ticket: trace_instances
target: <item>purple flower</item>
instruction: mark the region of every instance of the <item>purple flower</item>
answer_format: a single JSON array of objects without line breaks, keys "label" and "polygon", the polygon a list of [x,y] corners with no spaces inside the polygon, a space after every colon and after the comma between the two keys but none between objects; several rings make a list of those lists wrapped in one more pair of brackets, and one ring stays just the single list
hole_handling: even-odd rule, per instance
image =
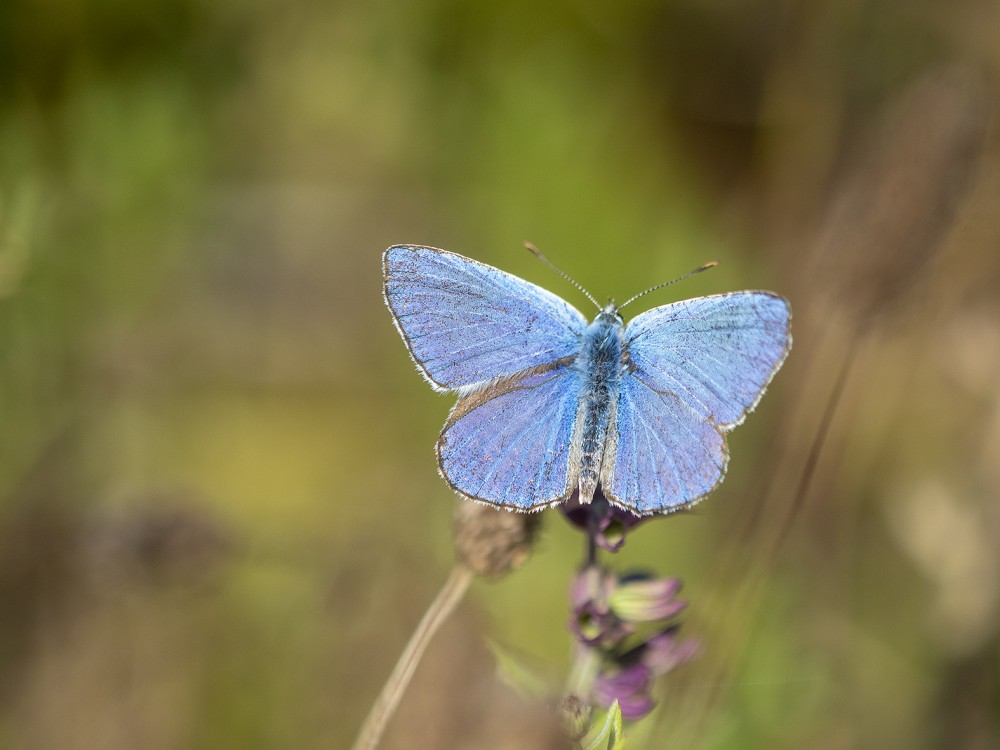
[{"label": "purple flower", "polygon": [[693,640],[680,642],[677,635],[679,627],[675,625],[657,633],[626,652],[611,656],[595,678],[593,689],[594,698],[601,706],[609,707],[616,699],[621,707],[623,717],[629,719],[641,718],[650,712],[655,705],[651,695],[651,690],[654,679],[669,672],[695,656],[699,647],[698,642]]},{"label": "purple flower", "polygon": [[[570,589],[571,618],[568,625],[575,638],[575,654],[566,694],[590,705],[611,708],[617,701],[624,719],[637,720],[651,712],[655,705],[651,692],[655,679],[694,657],[699,643],[678,640],[679,626],[669,622],[685,609],[687,602],[676,598],[682,584],[678,578],[658,578],[646,571],[619,575],[598,564],[598,548],[615,552],[623,546],[627,531],[647,519],[612,505],[599,488],[590,504],[580,505],[577,492],[562,507],[567,520],[585,532],[587,543],[584,567],[573,577]],[[580,717],[564,708],[569,725],[579,731]],[[636,637],[641,626],[645,637]]]},{"label": "purple flower", "polygon": [[593,528],[596,544],[601,548],[613,553],[618,551],[624,545],[626,532],[648,518],[636,515],[628,511],[613,505],[606,498],[599,486],[592,501],[588,506],[579,503],[577,491],[560,507],[570,523],[586,531]]},{"label": "purple flower", "polygon": [[611,591],[608,601],[610,608],[623,620],[634,622],[652,622],[671,618],[682,612],[688,603],[673,598],[681,587],[681,582],[678,578],[658,579],[647,573],[624,576]]},{"label": "purple flower", "polygon": [[701,644],[695,639],[680,641],[678,635],[680,625],[673,625],[655,634],[642,643],[622,655],[622,662],[637,660],[646,665],[654,676],[659,676],[667,673],[696,656]]},{"label": "purple flower", "polygon": [[589,601],[606,601],[610,587],[614,585],[614,576],[596,565],[588,565],[578,572],[571,581],[570,588],[570,603],[574,608]]},{"label": "purple flower", "polygon": [[[624,718],[637,719],[649,713],[655,705],[651,693],[653,679],[670,671],[693,657],[698,647],[695,641],[678,641],[679,625],[665,625],[685,608],[686,602],[674,598],[682,585],[677,578],[656,578],[648,573],[635,573],[619,576],[593,563],[579,572],[572,580],[570,599],[573,615],[568,625],[578,640],[577,661],[592,664],[589,681],[578,686],[597,704],[609,708],[617,699]],[[655,624],[661,628],[638,643],[626,648],[626,639],[635,633],[639,624]]]},{"label": "purple flower", "polygon": [[640,663],[626,668],[613,667],[599,673],[594,682],[594,697],[599,704],[609,708],[617,699],[624,719],[638,719],[648,714],[655,705],[650,695],[652,676],[649,669],[644,664]]},{"label": "purple flower", "polygon": [[603,608],[596,602],[589,601],[574,610],[574,614],[569,623],[569,628],[580,642],[588,646],[609,645],[618,643],[633,632],[634,628],[614,615],[609,609]]},{"label": "purple flower", "polygon": [[613,575],[595,566],[589,566],[575,576],[571,584],[570,597],[573,616],[569,622],[569,627],[579,641],[588,646],[607,645],[617,643],[633,632],[633,628],[613,612],[608,603],[608,594],[616,582]]}]

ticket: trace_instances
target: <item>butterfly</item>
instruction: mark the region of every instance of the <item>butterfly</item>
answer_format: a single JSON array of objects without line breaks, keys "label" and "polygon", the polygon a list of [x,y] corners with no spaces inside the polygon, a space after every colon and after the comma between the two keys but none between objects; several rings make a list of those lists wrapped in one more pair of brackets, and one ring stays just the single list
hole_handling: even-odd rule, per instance
[{"label": "butterfly", "polygon": [[691,506],[721,484],[728,462],[726,435],[752,411],[791,349],[790,304],[782,297],[766,291],[741,291],[689,299],[648,310],[626,324],[613,301],[602,307],[588,294],[599,310],[592,323],[565,300],[532,283],[458,254],[426,246],[396,245],[383,254],[384,299],[413,360],[433,388],[459,395],[435,447],[441,475],[457,493],[473,500],[513,510],[532,511],[563,502],[578,490],[580,503],[589,503],[599,489],[611,503],[639,515],[670,512]]}]

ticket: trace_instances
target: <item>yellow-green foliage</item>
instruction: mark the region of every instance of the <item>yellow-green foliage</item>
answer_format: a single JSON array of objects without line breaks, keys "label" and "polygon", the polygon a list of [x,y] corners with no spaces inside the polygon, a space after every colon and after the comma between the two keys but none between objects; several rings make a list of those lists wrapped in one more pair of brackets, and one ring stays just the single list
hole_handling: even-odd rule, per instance
[{"label": "yellow-green foliage", "polygon": [[[662,682],[657,713],[626,731],[629,748],[996,747],[1000,460],[1000,184],[995,130],[1000,15],[987,3],[590,2],[341,2],[257,0],[7,0],[0,4],[0,748],[89,750],[347,747],[395,659],[450,567],[452,496],[435,472],[433,445],[451,400],[433,395],[414,372],[381,301],[379,254],[393,242],[430,244],[460,252],[544,285],[588,311],[588,303],[520,247],[528,239],[599,298],[622,299],[715,257],[720,268],[648,297],[648,304],[743,288],[771,288],[792,300],[796,348],[755,415],[734,435],[727,483],[692,514],[644,524],[616,561],[685,579],[684,632],[703,642],[702,657]],[[533,559],[499,583],[480,583],[432,645],[386,737],[385,748],[558,747],[558,718],[498,680],[487,638],[550,676],[569,666],[567,585],[584,552],[579,534],[550,511]]]}]

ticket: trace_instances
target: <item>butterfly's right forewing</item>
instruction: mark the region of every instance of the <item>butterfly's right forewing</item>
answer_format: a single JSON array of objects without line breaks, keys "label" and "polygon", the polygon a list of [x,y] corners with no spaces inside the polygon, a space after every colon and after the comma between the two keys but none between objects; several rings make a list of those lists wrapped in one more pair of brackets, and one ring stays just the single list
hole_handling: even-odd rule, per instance
[{"label": "butterfly's right forewing", "polygon": [[791,310],[786,299],[768,292],[744,291],[690,299],[655,308],[636,317],[626,328],[626,340],[631,368],[657,391],[674,393],[704,417],[727,430],[739,424],[754,407],[789,352],[791,345]]},{"label": "butterfly's right forewing", "polygon": [[729,459],[724,434],[739,424],[756,404],[791,348],[790,307],[785,299],[767,292],[746,291],[692,299],[659,307],[639,315],[626,327],[627,372],[622,381],[615,426],[604,455],[602,483],[606,495],[615,503],[641,513],[663,512],[683,508],[699,500],[721,482]]},{"label": "butterfly's right forewing", "polygon": [[582,315],[565,301],[542,288],[497,269],[453,253],[428,247],[403,245],[390,248],[383,256],[386,302],[417,366],[436,389],[470,391],[497,379],[510,376],[575,354],[586,322]]}]

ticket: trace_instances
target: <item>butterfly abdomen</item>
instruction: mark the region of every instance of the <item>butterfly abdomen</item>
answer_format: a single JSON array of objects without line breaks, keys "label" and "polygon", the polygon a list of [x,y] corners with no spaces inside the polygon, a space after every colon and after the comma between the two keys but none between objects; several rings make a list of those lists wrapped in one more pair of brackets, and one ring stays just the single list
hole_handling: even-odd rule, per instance
[{"label": "butterfly abdomen", "polygon": [[595,493],[601,471],[601,464],[611,417],[615,410],[623,368],[624,329],[621,319],[610,306],[602,311],[584,333],[581,344],[581,352],[576,364],[581,383],[578,417],[580,448],[579,485],[581,503],[589,503]]}]

